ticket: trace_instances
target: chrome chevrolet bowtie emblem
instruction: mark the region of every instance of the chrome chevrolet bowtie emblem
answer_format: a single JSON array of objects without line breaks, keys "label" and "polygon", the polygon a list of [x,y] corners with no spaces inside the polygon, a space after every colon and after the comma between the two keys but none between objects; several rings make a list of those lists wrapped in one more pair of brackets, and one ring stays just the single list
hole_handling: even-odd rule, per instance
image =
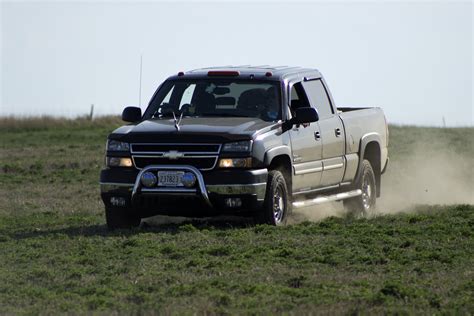
[{"label": "chrome chevrolet bowtie emblem", "polygon": [[179,125],[182,119],[183,115],[183,113],[181,113],[179,120],[176,118],[176,116],[174,112],[172,112],[174,120],[174,125],[177,131],[179,131],[180,127]]},{"label": "chrome chevrolet bowtie emblem", "polygon": [[163,154],[163,157],[169,158],[171,160],[175,160],[184,156],[184,154],[174,150],[167,152]]}]

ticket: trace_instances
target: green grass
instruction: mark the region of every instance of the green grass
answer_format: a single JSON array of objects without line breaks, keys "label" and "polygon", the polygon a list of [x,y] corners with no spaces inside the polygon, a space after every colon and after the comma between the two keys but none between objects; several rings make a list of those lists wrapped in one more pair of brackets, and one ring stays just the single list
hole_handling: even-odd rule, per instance
[{"label": "green grass", "polygon": [[452,153],[467,157],[474,157],[474,128],[442,128],[426,127],[404,126],[390,126],[389,131],[390,140],[389,143],[389,149],[390,157],[397,160],[411,154],[415,150],[429,151],[431,153],[437,152],[446,153]]},{"label": "green grass", "polygon": [[[175,314],[248,314],[290,313],[297,314],[397,313],[420,314],[472,314],[474,310],[474,209],[473,205],[425,206],[412,207],[411,212],[361,219],[331,217],[319,222],[305,222],[285,227],[255,226],[246,221],[212,220],[165,224],[128,231],[108,232],[105,227],[98,187],[98,174],[102,166],[106,134],[121,123],[117,118],[105,118],[92,122],[85,120],[0,120],[0,314],[91,314],[152,314],[156,313]],[[405,156],[420,148],[420,138],[424,144],[423,151],[429,153],[445,151],[459,155],[472,167],[474,129],[436,129],[392,126],[390,149],[392,178]],[[472,172],[467,171],[466,179],[472,183]]]}]

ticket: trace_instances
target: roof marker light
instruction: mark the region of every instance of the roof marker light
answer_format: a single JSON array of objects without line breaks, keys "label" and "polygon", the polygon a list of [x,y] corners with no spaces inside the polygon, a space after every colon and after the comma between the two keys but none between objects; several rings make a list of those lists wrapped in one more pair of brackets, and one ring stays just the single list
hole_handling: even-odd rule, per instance
[{"label": "roof marker light", "polygon": [[240,72],[238,71],[208,71],[208,76],[239,76],[240,74]]},{"label": "roof marker light", "polygon": [[267,77],[271,77],[273,75],[272,72],[266,72],[265,75]]}]

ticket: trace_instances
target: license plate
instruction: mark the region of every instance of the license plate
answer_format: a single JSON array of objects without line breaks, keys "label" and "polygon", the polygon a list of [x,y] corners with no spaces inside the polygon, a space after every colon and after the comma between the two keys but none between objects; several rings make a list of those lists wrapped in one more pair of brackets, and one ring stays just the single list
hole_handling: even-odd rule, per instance
[{"label": "license plate", "polygon": [[185,173],[182,171],[159,171],[158,174],[158,186],[175,186],[173,187],[179,186],[183,186],[182,181],[182,177]]}]

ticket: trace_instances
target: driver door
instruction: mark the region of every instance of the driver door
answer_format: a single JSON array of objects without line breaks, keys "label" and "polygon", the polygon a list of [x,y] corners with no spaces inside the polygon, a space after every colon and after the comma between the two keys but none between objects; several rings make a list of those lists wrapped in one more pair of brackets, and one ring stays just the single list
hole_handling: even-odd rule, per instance
[{"label": "driver door", "polygon": [[[309,124],[294,125],[289,132],[292,147],[293,173],[293,192],[298,193],[313,190],[319,187],[323,170],[322,159],[322,143],[320,139],[320,129],[317,121]],[[300,81],[290,86],[290,112],[294,113],[293,111],[299,107],[311,107],[309,100]]]}]

